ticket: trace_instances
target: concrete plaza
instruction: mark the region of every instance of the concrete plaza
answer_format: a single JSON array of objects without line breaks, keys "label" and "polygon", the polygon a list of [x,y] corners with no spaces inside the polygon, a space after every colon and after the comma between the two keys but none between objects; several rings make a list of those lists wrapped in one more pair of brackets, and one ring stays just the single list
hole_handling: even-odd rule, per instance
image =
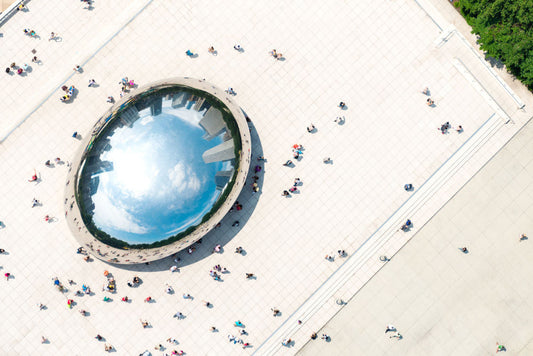
[{"label": "concrete plaza", "polygon": [[[530,355],[533,351],[533,341],[530,328],[533,309],[529,279],[533,269],[530,259],[532,249],[531,238],[521,239],[522,234],[530,235],[533,230],[533,185],[530,180],[533,170],[533,122],[530,121],[479,173],[475,175],[447,205],[443,207],[411,241],[376,274],[319,333],[331,335],[331,342],[309,341],[298,355],[352,355],[356,354],[375,355],[494,355],[496,350],[496,342],[503,344],[510,355]],[[383,333],[389,323],[393,324],[403,336],[402,340],[391,338],[393,332]],[[470,251],[466,255],[459,249],[465,246]]]},{"label": "concrete plaza", "polygon": [[[28,12],[18,12],[0,28],[0,60],[4,65],[29,63],[31,68],[24,76],[3,74],[0,83],[0,166],[2,170],[0,247],[8,251],[0,257],[1,270],[13,276],[1,282],[0,347],[1,354],[79,355],[104,354],[104,343],[93,338],[100,333],[119,355],[136,355],[147,349],[157,356],[183,349],[188,355],[295,354],[307,342],[310,332],[318,330],[339,311],[338,299],[349,300],[384,266],[377,257],[396,254],[420,230],[457,192],[531,118],[532,96],[502,70],[492,69],[471,45],[475,39],[447,1],[433,1],[281,2],[216,1],[176,2],[153,0],[96,2],[90,7],[78,1],[57,5],[37,0],[28,3]],[[265,155],[258,194],[245,187],[239,199],[245,210],[232,212],[223,220],[222,227],[209,233],[193,254],[180,253],[180,273],[169,273],[173,258],[134,267],[113,266],[97,260],[87,263],[75,251],[78,246],[62,217],[67,165],[48,168],[43,163],[58,156],[70,161],[80,147],[71,133],[87,134],[97,118],[107,109],[107,95],[119,96],[119,80],[126,75],[141,85],[178,75],[203,79],[221,88],[232,86],[237,93],[235,100],[252,120],[250,125],[254,157]],[[241,337],[252,346],[245,349],[228,342],[227,334],[238,335],[233,322],[241,319],[248,333]],[[292,168],[283,167],[295,143],[304,145],[303,159]],[[75,85],[80,91],[71,103],[60,103],[61,85]],[[101,291],[107,269],[119,283],[116,295]],[[217,263],[229,269],[222,282],[214,282],[207,273]],[[300,193],[284,199],[281,192],[291,186],[295,177],[302,178]],[[438,130],[445,121],[465,130],[443,134]],[[65,295],[55,289],[51,278],[57,277],[70,289]],[[83,283],[90,285],[95,295],[73,296]],[[329,262],[323,256],[345,250],[349,256]],[[129,288],[125,283],[137,274],[144,282],[137,288]],[[415,222],[408,233],[397,230],[408,217]],[[429,87],[436,106],[427,106],[423,88]],[[275,48],[285,56],[283,61],[274,60],[267,52]],[[42,179],[40,183],[28,183],[35,168]],[[34,29],[40,37],[25,37],[23,28]],[[224,246],[223,254],[210,254],[216,243]],[[284,337],[295,340],[289,348],[280,346]],[[30,208],[33,197],[43,202],[42,207]],[[172,285],[176,294],[165,294],[165,283]],[[404,183],[414,184],[414,192],[403,191]],[[310,122],[318,128],[314,134],[305,131]],[[247,252],[241,256],[232,252],[240,245]],[[139,318],[151,322],[151,328],[142,328]],[[43,221],[46,214],[57,217],[51,224]],[[66,307],[67,298],[75,299],[73,310]],[[172,317],[178,311],[187,316],[182,321]],[[189,59],[184,52],[189,49],[199,55]],[[87,88],[89,79],[95,79],[99,86]],[[281,315],[273,318],[271,308],[281,309]],[[245,273],[254,273],[258,279],[245,280]],[[341,100],[347,103],[346,111],[336,107]],[[195,300],[183,300],[182,293],[190,293]],[[166,342],[169,336],[178,340],[178,346]],[[59,35],[56,40],[47,40],[51,31]],[[216,56],[207,53],[211,45],[218,51]],[[202,305],[202,299],[214,304],[212,309]],[[346,118],[341,124],[333,121],[338,115]],[[333,164],[323,164],[323,157],[331,157]],[[233,49],[235,43],[244,47],[241,53]],[[81,74],[73,71],[75,65],[83,66]],[[157,344],[165,345],[163,351],[153,350]],[[40,311],[36,304],[43,303],[48,307]],[[90,313],[85,317],[77,312],[83,309]],[[155,303],[142,302],[150,295]],[[30,63],[35,54],[41,62]],[[41,345],[41,335],[50,341]],[[129,303],[119,301],[127,294]],[[386,268],[393,269],[396,258]],[[69,287],[68,278],[77,283]],[[239,227],[230,226],[238,219]]]}]

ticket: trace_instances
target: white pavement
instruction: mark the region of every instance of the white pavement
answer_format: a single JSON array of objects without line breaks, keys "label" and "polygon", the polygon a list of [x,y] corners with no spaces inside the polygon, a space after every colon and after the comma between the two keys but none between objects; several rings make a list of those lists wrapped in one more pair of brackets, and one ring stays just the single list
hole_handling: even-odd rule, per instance
[{"label": "white pavement", "polygon": [[[175,3],[157,0],[98,2],[89,11],[80,1],[55,7],[48,2],[33,0],[28,12],[17,14],[2,27],[0,63],[29,63],[34,48],[42,62],[24,77],[1,75],[0,94],[5,102],[0,108],[0,130],[5,138],[0,145],[1,195],[1,246],[10,254],[0,256],[3,273],[10,272],[14,278],[1,282],[0,298],[9,308],[1,308],[0,351],[5,354],[103,354],[104,345],[93,338],[99,332],[122,355],[134,355],[153,348],[158,343],[195,355],[295,353],[304,343],[310,331],[319,329],[338,309],[335,298],[349,299],[381,266],[376,256],[396,253],[531,116],[532,98],[522,86],[509,80],[511,94],[467,45],[475,40],[454,15],[430,9],[431,17],[413,1],[307,2],[196,1]],[[70,136],[76,130],[84,136],[107,107],[106,96],[119,94],[118,80],[126,75],[141,84],[174,76],[202,77],[220,87],[232,86],[237,93],[235,100],[250,117],[254,155],[267,157],[257,195],[246,188],[239,199],[245,210],[228,214],[221,228],[208,235],[193,255],[181,254],[180,273],[170,274],[171,258],[138,267],[119,268],[98,261],[87,263],[74,253],[78,247],[62,217],[63,189],[66,182],[66,167],[46,168],[43,163],[56,156],[70,161],[80,144]],[[119,282],[112,302],[102,302],[103,270],[109,270]],[[248,350],[227,342],[227,334],[237,333],[232,323],[239,318],[246,326]],[[294,142],[304,145],[303,159],[293,168],[282,167]],[[79,87],[79,93],[71,104],[60,103],[61,86],[66,83]],[[207,271],[217,263],[231,270],[222,283],[213,282]],[[79,283],[63,296],[52,286],[52,276]],[[302,179],[301,193],[283,199],[281,191],[290,187],[295,176]],[[327,263],[323,256],[344,248],[351,257]],[[90,284],[95,296],[72,297],[82,282]],[[437,129],[446,121],[465,130],[442,135]],[[413,231],[405,234],[396,230],[407,216],[414,221]],[[137,273],[145,283],[131,290],[125,282]],[[437,106],[429,107],[421,90],[428,85]],[[458,29],[441,41],[446,20]],[[39,184],[27,183],[35,167],[43,179]],[[277,62],[267,53],[275,47],[287,60]],[[292,337],[296,342],[292,348],[281,348],[282,337]],[[23,28],[35,29],[41,39],[23,36]],[[209,254],[216,243],[224,245],[223,255]],[[163,293],[166,282],[174,285],[175,296]],[[48,224],[42,220],[45,213],[58,217],[56,222]],[[44,202],[41,208],[30,208],[33,196]],[[410,182],[416,187],[413,193],[404,192],[403,184]],[[188,317],[178,322],[171,316],[179,310]],[[47,41],[51,31],[59,33],[61,41]],[[312,135],[305,130],[311,121],[319,129]],[[150,320],[152,328],[142,329],[139,318]],[[66,309],[66,297],[76,300],[73,310]],[[164,342],[170,336],[181,343],[172,347]],[[255,272],[257,280],[244,280],[245,272]],[[238,245],[247,250],[244,256],[232,253]],[[343,125],[332,122],[339,114],[347,119]],[[186,58],[187,48],[199,54],[198,58]],[[283,311],[280,317],[271,316],[272,306]],[[192,293],[194,301],[182,300],[181,293]],[[100,86],[88,89],[88,79],[95,79]],[[215,307],[207,309],[199,301],[208,299]],[[215,57],[206,51],[212,44],[219,53]],[[340,100],[347,102],[347,111],[336,108]],[[334,163],[325,166],[321,159],[330,155]],[[236,42],[245,49],[241,54],[232,49]],[[77,74],[71,69],[79,63],[84,73]],[[45,303],[49,309],[38,311],[37,302]],[[368,249],[364,259],[352,253]],[[86,318],[78,314],[80,308],[91,312]],[[40,344],[42,334],[51,340],[49,344]],[[149,294],[157,303],[142,303]],[[519,110],[515,96],[527,105]],[[213,324],[221,331],[213,334],[208,330]],[[234,220],[242,222],[237,229],[230,226]],[[132,303],[119,302],[127,294]]]},{"label": "white pavement", "polygon": [[[533,307],[530,279],[533,269],[531,262],[533,221],[533,185],[530,180],[533,173],[533,121],[530,121],[445,207],[395,256],[368,283],[342,310],[317,333],[331,335],[331,342],[309,341],[298,354],[303,356],[332,354],[337,355],[492,355],[496,354],[496,342],[504,344],[509,355],[531,355],[533,351],[532,324]],[[392,323],[403,336],[402,340],[390,339],[394,332],[384,333],[387,323]],[[458,249],[465,246],[470,251],[465,255]],[[530,237],[520,241],[520,236],[524,233]]]}]

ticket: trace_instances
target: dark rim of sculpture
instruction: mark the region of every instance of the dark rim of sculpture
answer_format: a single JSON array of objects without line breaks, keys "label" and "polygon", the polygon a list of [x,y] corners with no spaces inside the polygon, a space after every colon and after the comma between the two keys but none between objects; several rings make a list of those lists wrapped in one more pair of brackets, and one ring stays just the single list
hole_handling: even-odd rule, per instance
[{"label": "dark rim of sculpture", "polygon": [[[94,125],[91,132],[83,138],[81,147],[70,168],[66,185],[65,214],[68,223],[74,235],[84,248],[98,258],[112,263],[127,264],[141,263],[160,259],[186,248],[201,238],[218,224],[234,204],[245,183],[250,163],[251,151],[251,142],[246,117],[230,96],[223,91],[202,80],[190,78],[175,78],[161,81],[133,90],[109,109]],[[183,224],[181,230],[175,229],[176,233],[157,239],[152,242],[132,242],[109,233],[95,223],[95,204],[92,198],[101,183],[100,176],[114,171],[118,163],[101,160],[102,152],[112,150],[112,145],[117,146],[116,141],[111,144],[115,131],[132,129],[136,125],[144,125],[138,113],[147,108],[151,113],[149,119],[158,118],[162,111],[162,103],[165,99],[173,105],[180,100],[188,105],[183,109],[194,110],[200,119],[198,124],[204,129],[207,139],[221,143],[205,151],[202,157],[204,164],[224,162],[225,171],[217,171],[217,192],[210,199],[204,210],[190,226]],[[132,110],[136,112],[136,117],[130,119]],[[183,172],[179,172],[178,176],[183,177]]]}]

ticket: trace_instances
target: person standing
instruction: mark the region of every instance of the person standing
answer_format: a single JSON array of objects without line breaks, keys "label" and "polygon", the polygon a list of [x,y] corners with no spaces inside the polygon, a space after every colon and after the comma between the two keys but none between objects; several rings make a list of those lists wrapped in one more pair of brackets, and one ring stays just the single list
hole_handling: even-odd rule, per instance
[{"label": "person standing", "polygon": [[396,329],[392,324],[388,324],[386,328],[385,333],[389,332],[390,331],[394,331],[392,332],[396,331]]}]

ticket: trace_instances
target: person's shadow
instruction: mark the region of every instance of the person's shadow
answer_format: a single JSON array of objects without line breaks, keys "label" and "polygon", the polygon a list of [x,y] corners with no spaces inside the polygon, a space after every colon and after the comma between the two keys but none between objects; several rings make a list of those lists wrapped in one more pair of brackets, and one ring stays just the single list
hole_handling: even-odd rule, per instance
[{"label": "person's shadow", "polygon": [[94,10],[95,7],[93,5],[95,1],[93,0],[89,0],[91,1],[86,1],[87,6],[82,8],[87,10],[91,11]]}]

